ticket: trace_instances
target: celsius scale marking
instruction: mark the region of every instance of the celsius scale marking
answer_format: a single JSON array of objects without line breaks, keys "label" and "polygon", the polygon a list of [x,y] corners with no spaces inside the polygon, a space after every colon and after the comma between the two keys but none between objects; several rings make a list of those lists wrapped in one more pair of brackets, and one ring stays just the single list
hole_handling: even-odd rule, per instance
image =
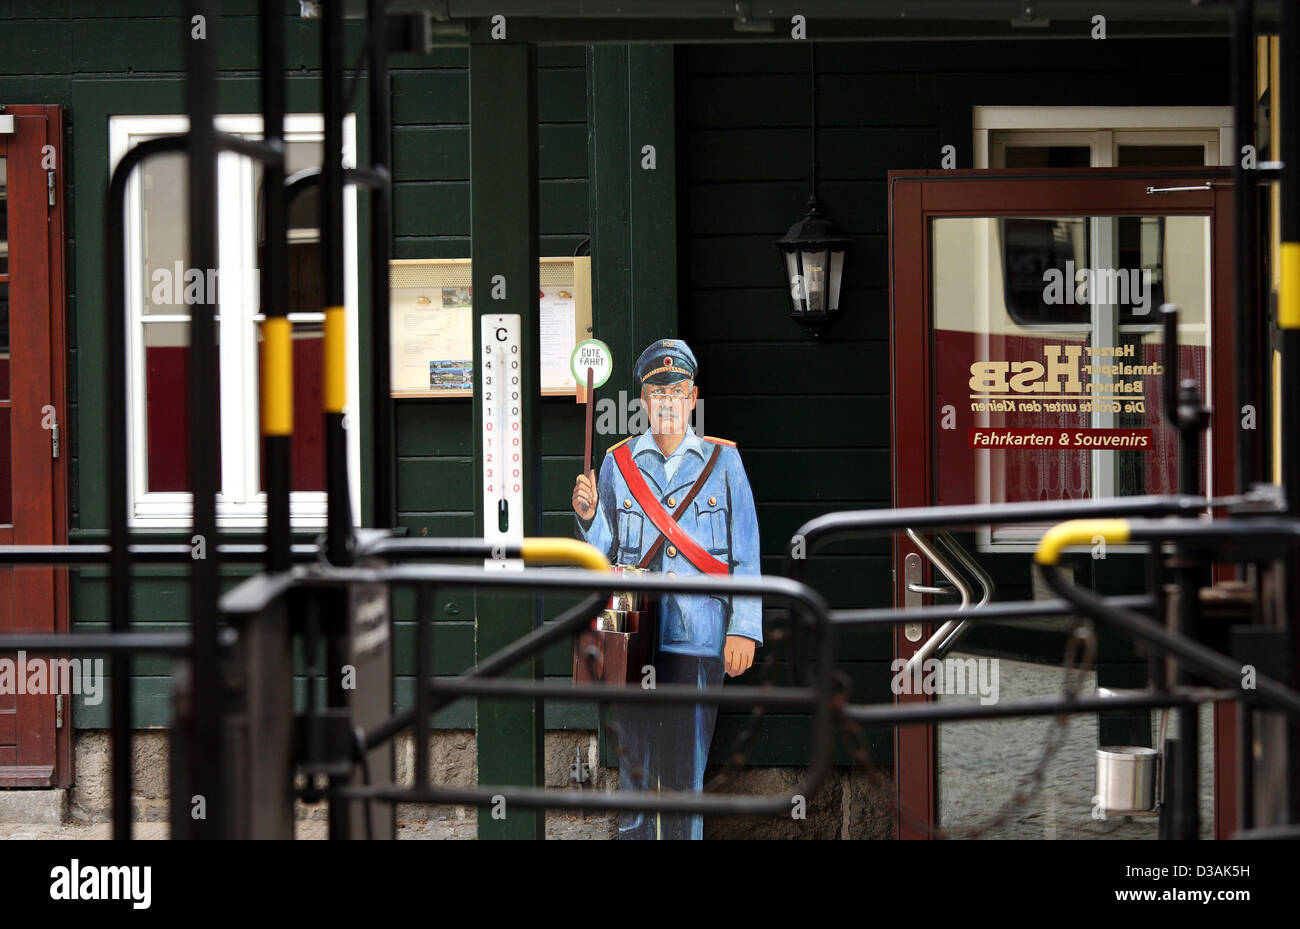
[{"label": "celsius scale marking", "polygon": [[[522,421],[522,379],[521,316],[517,314],[486,314],[481,317],[482,375],[482,470],[484,539],[495,545],[518,544],[522,542],[524,521],[522,483],[523,460]],[[485,568],[523,569],[522,559],[493,558],[485,560]]]}]

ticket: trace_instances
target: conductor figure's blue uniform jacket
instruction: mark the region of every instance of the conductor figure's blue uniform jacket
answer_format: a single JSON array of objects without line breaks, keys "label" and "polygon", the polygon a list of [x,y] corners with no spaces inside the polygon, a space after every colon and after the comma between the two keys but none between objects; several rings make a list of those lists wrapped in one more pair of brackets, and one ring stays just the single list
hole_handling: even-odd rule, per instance
[{"label": "conductor figure's blue uniform jacket", "polygon": [[[662,536],[619,468],[619,457],[633,478],[639,471],[642,500],[677,518],[675,536],[665,539],[647,569],[688,578],[709,572],[756,576],[760,574],[758,528],[753,495],[734,442],[697,436],[686,421],[681,440],[670,456],[663,455],[650,431],[612,446],[602,462],[596,486],[596,511],[588,524],[577,516],[577,533],[615,564],[637,566]],[[615,706],[610,711],[618,726],[620,789],[633,790],[700,791],[717,715],[717,705]],[[761,597],[667,593],[658,597],[658,639],[653,660],[657,683],[720,687],[724,674],[724,648],[727,635],[746,637],[762,645]],[[664,339],[651,343],[634,364],[634,376],[644,392],[668,391],[667,385],[693,381],[699,367],[690,348],[680,339]],[[623,813],[619,822],[619,838],[702,838],[702,817],[655,813]],[[718,457],[695,497],[686,500],[716,450]],[[685,546],[699,565],[679,549]]]},{"label": "conductor figure's blue uniform jacket", "polygon": [[[671,515],[697,479],[715,447],[721,449],[717,464],[677,524],[708,553],[729,567],[732,574],[757,576],[760,572],[759,536],[754,500],[740,456],[732,442],[696,435],[688,425],[679,447],[666,459],[649,432],[624,440],[650,491]],[[761,598],[671,594],[660,595],[658,650],[664,652],[706,658],[721,657],[726,635],[744,636],[762,645]],[[589,527],[578,518],[579,535],[617,564],[636,566],[660,534],[629,488],[613,457],[615,446],[605,455],[597,481],[598,507]],[[648,569],[678,576],[697,576],[703,573],[667,540]]]}]

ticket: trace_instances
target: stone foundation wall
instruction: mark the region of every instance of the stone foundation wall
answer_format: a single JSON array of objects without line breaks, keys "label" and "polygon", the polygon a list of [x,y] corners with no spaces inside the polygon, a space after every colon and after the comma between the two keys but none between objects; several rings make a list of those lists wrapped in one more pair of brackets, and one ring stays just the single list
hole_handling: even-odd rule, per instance
[{"label": "stone foundation wall", "polygon": [[[818,793],[808,798],[803,818],[705,817],[705,839],[755,839],[807,838],[824,839],[893,838],[895,829],[893,809],[887,798],[862,769],[835,768]],[[86,823],[107,822],[111,816],[109,733],[99,730],[78,732],[75,738],[75,781],[68,798],[68,820]],[[139,730],[133,740],[133,802],[138,822],[165,822],[168,817],[168,747],[166,730]],[[572,787],[571,767],[578,756],[587,764],[589,779],[580,789],[595,793],[617,788],[618,771],[600,765],[595,731],[556,730],[545,734],[545,782],[548,787]],[[476,786],[477,771],[475,733],[471,730],[436,730],[430,735],[430,781],[450,786]],[[476,811],[469,808],[420,804],[399,804],[398,823],[412,837],[473,838],[476,831]],[[547,811],[547,838],[616,838],[617,815],[604,810],[586,812]],[[803,775],[802,768],[747,768],[731,776],[720,792],[730,794],[776,794],[790,791]],[[396,741],[396,773],[399,784],[413,784],[414,739],[406,733]],[[308,822],[326,819],[325,803],[297,803],[297,818]]]}]

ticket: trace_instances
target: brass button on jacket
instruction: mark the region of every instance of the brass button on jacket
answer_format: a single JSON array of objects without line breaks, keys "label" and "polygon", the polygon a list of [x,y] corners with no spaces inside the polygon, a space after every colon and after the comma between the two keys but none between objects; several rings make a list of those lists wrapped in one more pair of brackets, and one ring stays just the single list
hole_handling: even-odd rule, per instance
[{"label": "brass button on jacket", "polygon": [[667,553],[670,557],[674,557],[677,555],[677,551],[675,547],[670,544],[667,548]]}]

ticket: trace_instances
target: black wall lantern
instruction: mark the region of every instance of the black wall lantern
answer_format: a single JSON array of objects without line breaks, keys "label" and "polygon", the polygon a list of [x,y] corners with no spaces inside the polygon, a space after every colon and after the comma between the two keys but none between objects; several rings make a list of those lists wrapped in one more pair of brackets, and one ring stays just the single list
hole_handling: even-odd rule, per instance
[{"label": "black wall lantern", "polygon": [[822,215],[816,196],[809,199],[809,212],[791,227],[776,244],[784,253],[786,275],[789,291],[791,317],[801,323],[812,338],[820,337],[832,313],[838,313],[845,253],[851,242],[832,222]]},{"label": "black wall lantern", "polygon": [[807,214],[792,226],[775,244],[783,253],[784,271],[790,303],[790,316],[801,324],[812,338],[820,338],[833,313],[838,313],[843,275],[845,253],[852,241],[823,214],[817,197],[816,124],[816,97],[814,48],[810,42],[811,130],[811,193]]}]

